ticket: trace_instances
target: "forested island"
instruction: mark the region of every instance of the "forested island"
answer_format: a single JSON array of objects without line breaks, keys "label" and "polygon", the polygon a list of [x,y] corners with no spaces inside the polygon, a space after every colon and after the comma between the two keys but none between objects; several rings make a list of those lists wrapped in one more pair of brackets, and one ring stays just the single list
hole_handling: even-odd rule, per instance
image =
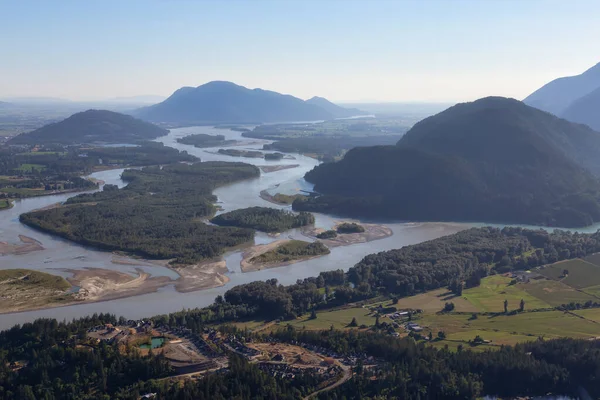
[{"label": "forested island", "polygon": [[282,240],[264,245],[257,245],[244,252],[241,266],[243,272],[249,272],[266,268],[273,268],[291,264],[302,261],[329,254],[330,250],[321,241],[309,242],[298,240]]},{"label": "forested island", "polygon": [[84,194],[70,198],[63,207],[27,213],[20,216],[21,222],[79,243],[107,250],[118,250],[153,259],[173,259],[176,264],[187,264],[221,255],[225,249],[252,240],[254,232],[249,229],[206,225],[203,220],[216,212],[212,190],[221,185],[259,176],[260,172],[257,167],[241,163],[203,162],[194,164],[178,164],[161,167],[147,167],[141,170],[125,170],[121,178],[129,183],[125,188],[119,189],[115,186],[106,185],[103,191],[91,194]]},{"label": "forested island", "polygon": [[417,123],[396,145],[353,148],[339,162],[322,164],[306,174],[305,178],[315,185],[315,191],[324,195],[294,201],[294,210],[330,213],[353,217],[381,217],[415,221],[479,221],[573,227],[586,226],[600,220],[600,184],[596,176],[600,170],[596,155],[600,148],[600,134],[582,125],[574,124],[528,106],[516,100],[501,98],[484,98],[471,103],[459,104],[441,113]]},{"label": "forested island", "polygon": [[235,140],[226,140],[224,135],[193,134],[192,135],[186,136],[182,138],[178,138],[176,142],[184,144],[192,145],[198,148],[202,148],[223,146],[232,145],[238,142]]},{"label": "forested island", "polygon": [[259,151],[245,150],[231,149],[219,149],[218,152],[220,154],[226,155],[234,157],[257,158],[264,158],[264,153],[263,153]]},{"label": "forested island", "polygon": [[313,224],[315,220],[313,215],[305,212],[293,213],[289,211],[276,209],[265,207],[252,207],[241,209],[221,214],[213,218],[211,222],[217,225],[224,226],[234,226],[242,228],[249,228],[269,233],[278,232],[282,232],[291,229]]}]

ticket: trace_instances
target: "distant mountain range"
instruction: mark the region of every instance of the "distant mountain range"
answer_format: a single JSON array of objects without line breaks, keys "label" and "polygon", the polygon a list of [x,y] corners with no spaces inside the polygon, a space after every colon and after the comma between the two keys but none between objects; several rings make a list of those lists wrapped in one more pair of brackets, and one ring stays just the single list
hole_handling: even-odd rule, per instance
[{"label": "distant mountain range", "polygon": [[531,106],[565,118],[571,121],[586,124],[595,129],[600,131],[600,63],[581,74],[576,76],[559,78],[545,85],[524,99],[525,103]]},{"label": "distant mountain range", "polygon": [[362,115],[366,115],[367,113],[358,109],[354,108],[345,108],[337,105],[322,97],[315,96],[310,99],[304,102],[310,104],[320,107],[329,113],[335,118],[345,118]]},{"label": "distant mountain range", "polygon": [[262,123],[325,120],[348,116],[360,110],[345,109],[321,98],[315,98],[305,101],[295,97],[261,89],[249,89],[230,82],[220,81],[213,81],[197,87],[183,87],[172,94],[169,98],[158,104],[136,110],[132,114],[147,121],[175,124],[211,124],[234,123]]},{"label": "distant mountain range", "polygon": [[105,102],[111,102],[131,104],[155,104],[165,100],[165,96],[153,95],[137,95],[139,96],[118,97],[105,100]]},{"label": "distant mountain range", "polygon": [[150,123],[137,119],[132,116],[104,110],[89,110],[75,114],[62,121],[46,125],[33,131],[21,134],[10,140],[8,144],[46,144],[55,143],[68,145],[99,142],[110,143],[133,143],[140,141],[153,139],[167,134],[168,131]]},{"label": "distant mountain range", "polygon": [[418,221],[471,221],[532,224],[570,227],[587,225],[600,220],[600,183],[593,173],[600,175],[600,165],[596,156],[600,151],[600,134],[583,125],[574,124],[512,99],[489,97],[471,103],[459,104],[418,123],[394,146],[361,147],[350,150],[340,162],[322,164],[306,174],[306,178],[322,196],[294,203],[294,209],[325,212],[356,217],[382,217]]}]

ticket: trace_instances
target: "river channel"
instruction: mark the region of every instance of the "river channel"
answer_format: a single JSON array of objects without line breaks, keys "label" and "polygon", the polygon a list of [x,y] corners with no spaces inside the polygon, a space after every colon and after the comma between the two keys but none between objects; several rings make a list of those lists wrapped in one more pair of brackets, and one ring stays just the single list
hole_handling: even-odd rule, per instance
[{"label": "river channel", "polygon": [[[365,255],[421,242],[457,232],[475,224],[441,223],[385,223],[395,233],[390,237],[372,242],[331,249],[331,253],[323,257],[282,267],[247,273],[240,271],[241,251],[230,252],[224,256],[229,270],[230,281],[222,287],[187,293],[178,293],[171,284],[156,292],[122,299],[93,303],[87,303],[48,309],[0,315],[0,331],[41,317],[68,320],[95,313],[107,312],[134,319],[209,305],[217,295],[222,294],[232,286],[257,280],[276,278],[280,283],[290,284],[299,279],[317,275],[322,271],[337,269],[348,269],[362,259]],[[114,257],[112,253],[95,250],[32,229],[18,222],[20,214],[63,201],[77,194],[64,194],[18,200],[12,209],[0,211],[0,241],[17,244],[19,235],[31,237],[42,243],[44,250],[18,255],[0,256],[0,269],[25,268],[66,276],[62,269],[101,268],[133,273],[135,268],[140,268],[155,276],[168,276],[176,280],[179,275],[170,269],[150,264],[133,266],[113,263]],[[221,207],[226,211],[252,206],[281,207],[261,199],[259,195],[261,191],[292,193],[313,188],[303,178],[304,174],[319,163],[315,159],[297,154],[289,154],[288,158],[278,161],[267,161],[255,158],[238,158],[217,154],[218,147],[201,149],[178,143],[177,138],[197,133],[226,135],[226,139],[241,141],[234,147],[240,149],[260,150],[268,141],[244,138],[238,132],[210,127],[189,127],[170,130],[169,134],[156,140],[168,146],[183,150],[198,157],[203,161],[241,161],[259,166],[289,164],[297,167],[262,174],[257,178],[221,187],[214,192]],[[120,178],[122,168],[91,174],[108,184],[124,185]],[[337,219],[333,216],[315,214],[317,226],[326,228],[332,226]],[[257,232],[255,239],[256,244],[267,243],[276,239]],[[291,237],[307,240],[299,231],[293,230],[283,233],[280,237]],[[584,230],[595,231],[595,226]]]}]

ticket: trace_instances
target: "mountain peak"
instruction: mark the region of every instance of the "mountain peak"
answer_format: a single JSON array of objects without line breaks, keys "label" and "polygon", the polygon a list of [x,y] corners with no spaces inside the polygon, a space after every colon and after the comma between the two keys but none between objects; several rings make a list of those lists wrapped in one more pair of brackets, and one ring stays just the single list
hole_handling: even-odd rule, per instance
[{"label": "mountain peak", "polygon": [[600,63],[599,63],[578,75],[558,78],[548,83],[533,93],[523,100],[526,104],[554,114],[560,117],[574,101],[590,93],[600,87]]},{"label": "mountain peak", "polygon": [[150,121],[183,124],[261,123],[300,121],[328,120],[333,118],[351,116],[359,114],[360,110],[351,110],[340,107],[321,98],[306,102],[296,97],[258,88],[250,89],[228,81],[211,81],[197,87],[185,87],[178,90],[164,101],[158,104],[136,110],[133,114]]},{"label": "mountain peak", "polygon": [[106,110],[89,109],[75,114],[59,122],[46,125],[33,131],[21,134],[10,140],[9,144],[25,144],[58,143],[70,145],[75,144],[99,142],[112,143],[133,143],[139,141],[153,139],[164,135],[169,132],[150,123],[136,119],[132,116]]},{"label": "mountain peak", "polygon": [[600,148],[600,134],[582,125],[572,123],[508,98],[490,97],[471,102],[456,105],[417,124],[394,146],[357,147],[349,151],[340,162],[321,164],[305,175],[305,179],[315,185],[315,190],[323,195],[294,203],[294,209],[303,211],[324,212],[352,217],[391,218],[413,221],[478,221],[512,223],[527,223],[558,226],[584,226],[600,220],[600,185],[590,170],[600,174],[600,162],[596,161]]}]

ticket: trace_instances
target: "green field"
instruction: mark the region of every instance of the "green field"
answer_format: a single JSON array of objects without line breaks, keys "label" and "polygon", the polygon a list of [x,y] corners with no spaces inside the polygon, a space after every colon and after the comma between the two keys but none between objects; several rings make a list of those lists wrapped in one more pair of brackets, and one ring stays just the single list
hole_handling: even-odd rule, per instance
[{"label": "green field", "polygon": [[481,311],[464,297],[457,297],[445,288],[443,288],[413,296],[399,299],[398,304],[395,306],[399,309],[418,309],[435,312],[442,310],[446,302],[450,302],[454,303],[456,311],[473,312]]},{"label": "green field", "polygon": [[[303,318],[291,322],[291,325],[299,328],[303,328],[311,330],[316,330],[329,329],[331,325],[338,329],[347,328],[353,318],[356,318],[357,324],[362,325],[370,326],[374,325],[376,320],[375,315],[365,308],[359,307],[357,308],[351,308],[333,311],[319,312],[316,319],[310,319],[309,315]],[[382,323],[386,319],[381,319]]]},{"label": "green field", "polygon": [[39,164],[22,164],[16,169],[22,172],[33,172],[33,170],[43,171],[47,168],[43,165]]},{"label": "green field", "polygon": [[0,192],[6,193],[10,195],[19,195],[25,197],[32,197],[39,196],[47,194],[43,188],[38,189],[22,188],[6,187],[4,188],[0,188]]},{"label": "green field", "polygon": [[0,210],[7,209],[12,207],[12,202],[6,199],[0,199]]},{"label": "green field", "polygon": [[[581,316],[588,320],[593,321],[594,321],[600,324],[600,308],[591,308],[593,309],[589,309],[573,311],[574,314]],[[600,336],[600,325],[596,325],[598,326],[598,336]]]},{"label": "green field", "polygon": [[[489,341],[491,345],[513,345],[517,343],[529,341],[537,339],[537,337],[500,331],[477,329],[467,330],[448,334],[447,337],[448,341],[456,341],[467,342],[474,339],[477,336]],[[485,347],[490,347],[488,346],[482,345]]]},{"label": "green field", "polygon": [[477,287],[469,289],[463,291],[463,296],[477,308],[480,312],[504,312],[503,302],[508,299],[508,311],[518,309],[522,298],[525,302],[525,307],[528,309],[545,308],[549,307],[549,304],[531,295],[520,288],[520,285],[509,285],[512,279],[499,275],[487,277],[481,281],[481,285]]},{"label": "green field", "polygon": [[567,304],[572,302],[579,303],[586,303],[588,300],[597,301],[599,300],[592,295],[584,293],[561,282],[547,279],[541,279],[539,280],[530,280],[530,282],[526,284],[519,284],[518,287],[521,288],[531,295],[543,301],[552,306],[559,306],[563,304]]},{"label": "green field", "polygon": [[600,285],[595,285],[597,286],[593,286],[587,287],[582,291],[586,293],[585,294],[590,296],[590,300],[594,301],[595,302],[600,302]]},{"label": "green field", "polygon": [[493,316],[487,315],[481,315],[476,319],[470,319],[470,315],[458,314],[424,315],[419,322],[427,331],[431,330],[436,333],[441,330],[449,334],[479,330],[494,331],[496,340],[502,336],[514,335],[530,337],[534,339],[540,336],[548,338],[567,337],[588,338],[597,336],[600,331],[600,326],[592,322],[561,311],[545,311],[543,312],[527,312],[514,315],[505,315],[501,314]]},{"label": "green field", "polygon": [[[547,278],[557,280],[575,288],[582,289],[587,287],[600,285],[600,267],[589,262],[579,259],[573,259],[575,260],[562,261],[539,269],[539,273],[547,277]],[[568,270],[568,274],[565,278],[563,274],[563,270]]]},{"label": "green field", "polygon": [[584,260],[591,263],[596,265],[600,265],[600,253],[596,253],[588,256],[584,258]]}]

